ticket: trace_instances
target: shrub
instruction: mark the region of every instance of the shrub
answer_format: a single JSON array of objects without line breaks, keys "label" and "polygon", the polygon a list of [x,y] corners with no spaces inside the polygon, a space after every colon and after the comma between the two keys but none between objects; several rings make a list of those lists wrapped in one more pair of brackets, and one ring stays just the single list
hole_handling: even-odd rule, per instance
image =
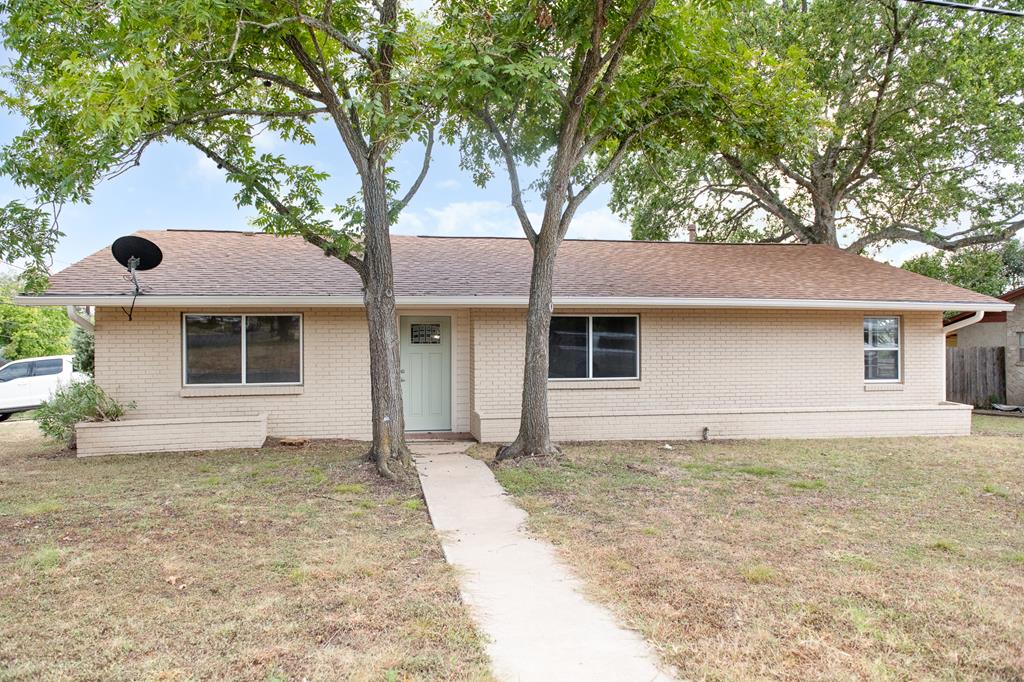
[{"label": "shrub", "polygon": [[83,329],[81,327],[75,326],[72,331],[71,340],[71,344],[74,356],[73,366],[75,370],[93,376],[94,372],[94,334]]},{"label": "shrub", "polygon": [[81,422],[116,421],[128,410],[135,407],[134,403],[121,404],[108,395],[92,381],[73,383],[62,387],[36,411],[36,417],[40,430],[51,439],[67,443],[68,448],[76,448],[75,424]]}]

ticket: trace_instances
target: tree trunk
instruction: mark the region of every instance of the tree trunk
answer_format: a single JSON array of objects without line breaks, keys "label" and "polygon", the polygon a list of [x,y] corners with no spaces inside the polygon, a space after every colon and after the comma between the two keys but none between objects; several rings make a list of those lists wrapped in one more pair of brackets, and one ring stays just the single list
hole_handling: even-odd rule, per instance
[{"label": "tree trunk", "polygon": [[400,348],[398,322],[394,294],[393,264],[389,232],[388,205],[384,174],[370,171],[374,175],[363,182],[363,191],[365,212],[365,227],[362,281],[368,326],[371,385],[371,401],[373,442],[368,457],[374,462],[381,475],[392,480],[399,478],[396,469],[411,469],[411,456],[405,442],[404,421],[400,367]]},{"label": "tree trunk", "polygon": [[534,249],[529,301],[527,313],[525,357],[520,427],[517,437],[514,442],[497,450],[498,461],[522,456],[558,454],[560,449],[551,441],[548,408],[549,334],[552,311],[552,293],[554,268],[559,240],[552,229],[546,233],[542,232]]},{"label": "tree trunk", "polygon": [[835,215],[835,207],[830,200],[819,200],[813,198],[814,216],[813,232],[818,243],[834,247],[838,247],[838,239],[836,230]]}]

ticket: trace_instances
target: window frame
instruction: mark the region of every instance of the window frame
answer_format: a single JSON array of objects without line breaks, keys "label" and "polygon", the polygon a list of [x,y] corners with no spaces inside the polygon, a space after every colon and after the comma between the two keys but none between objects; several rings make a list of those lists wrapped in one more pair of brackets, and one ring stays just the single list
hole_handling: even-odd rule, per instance
[{"label": "window frame", "polygon": [[[862,376],[865,384],[897,384],[903,382],[903,372],[902,368],[903,356],[903,334],[902,315],[867,315],[863,317],[861,333],[862,341]],[[868,348],[863,345],[864,328],[868,320],[886,320],[896,319],[896,348]],[[868,379],[866,375],[866,352],[871,351],[890,351],[895,350],[897,354],[896,361],[897,376],[893,379]]]},{"label": "window frame", "polygon": [[[548,377],[549,382],[633,381],[641,379],[641,327],[639,314],[553,314],[551,318],[587,318],[587,377]],[[593,318],[631,318],[636,320],[636,368],[635,375],[630,377],[593,377]],[[550,344],[550,331],[548,343]]]},{"label": "window frame", "polygon": [[[214,313],[200,312],[189,312],[181,314],[181,359],[182,363],[181,372],[182,387],[195,388],[217,388],[251,386],[304,386],[304,313],[253,313],[219,312]],[[188,376],[187,359],[187,319],[191,316],[224,317],[241,317],[241,381],[237,383],[190,383],[186,380]],[[247,382],[247,342],[246,323],[248,317],[299,317],[299,380],[295,382]]]},{"label": "window frame", "polygon": [[1016,331],[1017,341],[1017,365],[1024,364],[1024,331]]}]

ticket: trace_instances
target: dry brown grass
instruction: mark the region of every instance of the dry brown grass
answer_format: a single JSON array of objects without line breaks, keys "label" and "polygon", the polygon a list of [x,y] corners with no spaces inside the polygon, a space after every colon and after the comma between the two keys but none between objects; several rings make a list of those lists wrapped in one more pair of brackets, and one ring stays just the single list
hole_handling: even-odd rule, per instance
[{"label": "dry brown grass", "polygon": [[324,680],[489,679],[488,665],[478,635],[469,621],[413,481],[398,485],[383,484],[370,467],[359,461],[360,445],[340,443],[291,448],[87,459],[54,458],[30,422],[0,424],[0,680],[77,679],[186,680]]},{"label": "dry brown grass", "polygon": [[[685,679],[887,680],[1024,679],[1024,441],[1018,434],[962,438],[676,443],[667,451],[659,443],[570,444],[565,459],[499,467],[498,478],[531,514],[531,527],[557,544],[597,599],[611,606],[624,622],[642,632]],[[1018,421],[981,422],[985,432],[1013,433]],[[479,446],[475,452],[491,454],[494,448]]]}]

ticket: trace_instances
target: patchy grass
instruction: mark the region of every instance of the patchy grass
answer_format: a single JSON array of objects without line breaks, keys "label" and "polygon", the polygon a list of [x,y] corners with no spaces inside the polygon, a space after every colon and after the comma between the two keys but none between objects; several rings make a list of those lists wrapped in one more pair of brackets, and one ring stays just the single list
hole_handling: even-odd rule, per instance
[{"label": "patchy grass", "polygon": [[[740,680],[749,679],[824,680],[974,679],[1017,680],[1024,678],[1024,441],[1006,427],[998,435],[940,438],[675,443],[666,451],[657,443],[567,444],[564,459],[500,466],[495,474],[530,514],[531,529],[553,541],[583,579],[593,597],[613,608],[624,623],[639,630],[679,672],[680,679]],[[977,430],[990,435],[995,427],[1024,421],[982,417]],[[493,453],[494,447],[479,446],[477,456]]]},{"label": "patchy grass", "polygon": [[1015,435],[1024,436],[1024,417],[999,416],[987,415],[975,415],[973,418],[973,430],[976,435]]},{"label": "patchy grass", "polygon": [[320,442],[307,447],[86,459],[63,457],[41,440],[33,422],[0,423],[0,680],[76,680],[109,679],[170,680],[226,679],[241,680],[489,680],[488,663],[423,507],[416,482],[384,484],[361,458],[366,446]]}]

